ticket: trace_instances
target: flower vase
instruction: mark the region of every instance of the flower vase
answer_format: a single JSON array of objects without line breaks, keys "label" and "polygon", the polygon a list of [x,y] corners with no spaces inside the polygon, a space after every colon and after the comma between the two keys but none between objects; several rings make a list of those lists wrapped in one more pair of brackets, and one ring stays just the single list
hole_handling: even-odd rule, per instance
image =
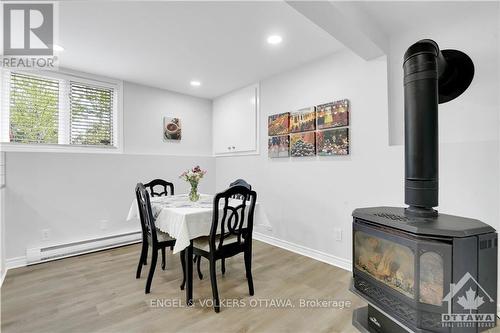
[{"label": "flower vase", "polygon": [[198,183],[196,182],[191,182],[191,189],[189,195],[189,200],[195,202],[199,200],[200,196],[198,192]]}]

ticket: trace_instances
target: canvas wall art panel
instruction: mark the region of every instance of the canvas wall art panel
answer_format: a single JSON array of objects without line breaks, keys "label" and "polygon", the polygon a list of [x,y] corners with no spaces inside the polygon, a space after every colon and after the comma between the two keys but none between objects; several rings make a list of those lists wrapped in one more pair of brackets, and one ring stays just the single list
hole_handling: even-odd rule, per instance
[{"label": "canvas wall art panel", "polygon": [[283,135],[285,136],[281,136],[269,137],[268,142],[268,157],[273,158],[285,157],[289,157],[289,135]]},{"label": "canvas wall art panel", "polygon": [[316,114],[314,106],[309,108],[305,108],[298,111],[290,113],[290,133],[304,132],[309,131],[314,131],[316,128]]},{"label": "canvas wall art panel", "polygon": [[163,137],[165,141],[172,140],[181,140],[182,134],[181,122],[179,118],[168,117],[164,117],[163,120]]},{"label": "canvas wall art panel", "polygon": [[334,102],[324,104],[316,106],[317,120],[317,125],[318,129],[330,128],[348,126],[349,124],[349,101],[346,99]]},{"label": "canvas wall art panel", "polygon": [[290,153],[292,157],[316,156],[316,149],[315,132],[306,132],[304,133],[295,133],[290,135]]},{"label": "canvas wall art panel", "polygon": [[320,131],[317,131],[316,135],[317,147],[317,152],[319,156],[347,155],[349,154],[349,132],[348,128],[343,128],[339,129],[332,129]]},{"label": "canvas wall art panel", "polygon": [[269,136],[273,136],[287,134],[289,133],[289,114],[288,112],[286,113],[271,115],[268,118],[268,134]]}]

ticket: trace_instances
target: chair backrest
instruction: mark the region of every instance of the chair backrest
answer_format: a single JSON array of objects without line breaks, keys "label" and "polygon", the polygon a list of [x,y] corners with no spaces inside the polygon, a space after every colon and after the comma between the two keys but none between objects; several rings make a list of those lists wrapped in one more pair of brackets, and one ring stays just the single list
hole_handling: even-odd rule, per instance
[{"label": "chair backrest", "polygon": [[143,234],[151,237],[153,244],[157,244],[157,236],[156,231],[155,220],[152,211],[149,194],[145,187],[142,183],[138,183],[135,190],[136,194],[137,202],[139,210],[139,215],[143,232]]},{"label": "chair backrest", "polygon": [[[238,186],[242,186],[245,187],[250,190],[252,189],[252,186],[244,180],[242,179],[238,179],[231,183],[230,182],[230,187]],[[243,200],[243,196],[242,198],[241,196],[237,194],[233,196],[233,198]],[[249,199],[247,198],[246,198],[247,200]]]},{"label": "chair backrest", "polygon": [[[166,180],[160,179],[155,179],[143,185],[148,189],[149,189],[150,194],[152,197],[163,196],[174,195],[174,187],[173,183],[165,181]],[[155,188],[159,189],[159,191],[155,193]]]},{"label": "chair backrest", "polygon": [[[213,207],[213,214],[211,230],[209,237],[210,251],[218,251],[223,245],[225,239],[232,236],[236,236],[239,244],[252,241],[253,221],[255,207],[257,194],[253,191],[244,186],[233,186],[225,191],[217,194],[214,198]],[[248,199],[246,200],[234,199],[236,196]]]}]

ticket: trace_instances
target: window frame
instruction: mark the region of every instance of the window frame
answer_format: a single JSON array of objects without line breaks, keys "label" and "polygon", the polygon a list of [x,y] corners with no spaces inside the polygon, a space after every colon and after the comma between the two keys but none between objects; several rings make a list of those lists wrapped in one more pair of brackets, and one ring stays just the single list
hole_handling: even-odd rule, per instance
[{"label": "window frame", "polygon": [[[60,69],[57,71],[32,71],[10,70],[1,70],[0,89],[0,108],[5,107],[6,111],[0,110],[0,126],[5,127],[6,122],[10,126],[9,112],[10,104],[10,87],[4,85],[11,81],[4,77],[9,76],[13,72],[28,75],[34,75],[49,79],[55,79],[67,81],[68,94],[59,94],[59,142],[68,142],[68,143],[48,144],[29,144],[10,142],[1,142],[5,137],[10,135],[8,130],[6,134],[0,127],[0,151],[13,152],[50,152],[83,153],[106,153],[110,154],[123,153],[123,81],[109,78],[92,74],[84,73],[66,69]],[[69,143],[70,120],[71,122],[70,111],[69,82],[71,81],[113,89],[114,94],[113,99],[113,146],[73,145]],[[66,125],[61,127],[60,122],[64,122]],[[6,119],[1,118],[6,114]],[[61,133],[61,128],[66,130]],[[9,99],[5,102],[3,98]]]}]

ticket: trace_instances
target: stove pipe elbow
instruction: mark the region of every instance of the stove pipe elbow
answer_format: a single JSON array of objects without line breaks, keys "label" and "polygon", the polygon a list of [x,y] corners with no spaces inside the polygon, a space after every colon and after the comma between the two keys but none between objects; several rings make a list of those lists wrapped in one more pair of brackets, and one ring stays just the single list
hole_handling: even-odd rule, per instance
[{"label": "stove pipe elbow", "polygon": [[450,101],[462,94],[471,83],[474,73],[474,66],[471,59],[465,54],[456,50],[448,50],[440,51],[438,44],[429,38],[419,41],[408,48],[404,56],[403,68],[404,72],[405,143],[405,203],[409,205],[407,213],[415,216],[428,217],[437,216],[437,211],[432,208],[438,207],[438,104]]}]

